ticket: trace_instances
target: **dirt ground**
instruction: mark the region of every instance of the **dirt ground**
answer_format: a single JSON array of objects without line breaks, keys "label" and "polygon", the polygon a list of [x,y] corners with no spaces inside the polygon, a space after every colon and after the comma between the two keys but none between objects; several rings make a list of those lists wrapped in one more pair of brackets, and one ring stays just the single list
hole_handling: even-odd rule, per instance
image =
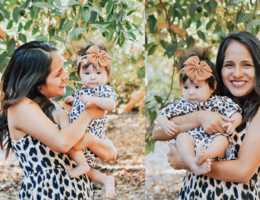
[{"label": "dirt ground", "polygon": [[[112,114],[108,115],[109,120],[106,125],[106,136],[113,142],[116,147],[118,152],[118,156],[116,161],[107,163],[101,161],[98,163],[96,168],[105,174],[114,176],[116,183],[116,197],[112,199],[121,200],[129,199],[138,200],[145,200],[145,167],[144,144],[144,117],[139,115],[137,112],[130,112],[130,113],[118,115]],[[3,152],[0,152],[0,200],[17,200],[23,177],[23,173],[14,155],[10,156],[9,160],[4,160]],[[94,194],[95,200],[105,199],[105,191],[103,186],[98,184],[94,184]]]},{"label": "dirt ground", "polygon": [[167,161],[167,153],[169,150],[169,142],[162,142],[156,141],[154,152],[149,153],[145,158],[146,172],[146,184],[145,199],[150,200],[177,200],[182,181],[185,174],[185,170],[175,170],[171,167]]}]

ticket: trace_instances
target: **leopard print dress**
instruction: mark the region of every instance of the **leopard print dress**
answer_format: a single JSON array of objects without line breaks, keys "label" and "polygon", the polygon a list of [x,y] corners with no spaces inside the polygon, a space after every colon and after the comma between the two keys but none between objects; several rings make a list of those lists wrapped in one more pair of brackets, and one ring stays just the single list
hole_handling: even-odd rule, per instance
[{"label": "leopard print dress", "polygon": [[[210,111],[219,113],[228,117],[230,117],[237,111],[241,112],[241,108],[237,104],[233,102],[233,100],[225,96],[218,96],[214,95],[204,102],[191,103],[187,102],[184,98],[177,100],[172,104],[170,104],[166,107],[159,111],[158,115],[164,115],[170,118],[177,116],[185,115],[191,113],[202,110]],[[204,149],[207,149],[210,144],[215,137],[219,135],[225,135],[229,140],[229,145],[226,150],[224,158],[221,159],[217,158],[211,160],[229,160],[234,158],[234,150],[231,139],[227,134],[223,133],[207,134],[201,126],[200,126],[186,132],[193,138],[196,148],[201,141],[205,142],[204,143]],[[176,139],[172,141],[175,143]]]},{"label": "leopard print dress", "polygon": [[[77,167],[76,166],[75,162],[71,160],[68,154],[60,153],[53,151],[48,147],[30,135],[27,135],[19,140],[11,140],[12,146],[21,168],[22,168],[24,173],[24,177],[19,195],[19,199],[24,200],[73,200],[77,199],[84,200],[93,200],[92,186],[91,182],[85,174],[82,175],[77,178],[70,178],[66,170],[67,165],[71,168]],[[57,123],[57,126],[60,130],[60,127]]]},{"label": "leopard print dress", "polygon": [[[178,200],[260,200],[260,191],[258,186],[259,178],[260,166],[250,180],[248,184],[237,183],[233,182],[227,182],[218,180],[208,177],[204,175],[196,175],[191,172],[187,172],[184,178],[180,192]],[[246,133],[247,127],[244,130],[234,136],[233,140],[233,144],[235,151],[235,159],[237,159],[239,150],[242,142]],[[247,128],[249,124],[248,122]]]},{"label": "leopard print dress", "polygon": [[[116,101],[117,94],[115,92],[113,88],[107,85],[100,85],[92,89],[87,88],[83,86],[77,91],[76,91],[74,96],[75,98],[70,114],[70,123],[71,123],[76,120],[78,116],[82,113],[85,108],[84,104],[79,100],[82,95],[88,95],[92,96],[96,95],[101,98],[111,98],[115,100]],[[89,125],[86,131],[87,132],[97,136],[100,138],[105,138],[104,134],[105,128],[105,124],[107,121],[107,117],[99,119],[93,120],[92,120]],[[93,168],[98,159],[96,155],[91,151],[87,148],[83,150],[85,157],[89,165],[89,166]]]}]

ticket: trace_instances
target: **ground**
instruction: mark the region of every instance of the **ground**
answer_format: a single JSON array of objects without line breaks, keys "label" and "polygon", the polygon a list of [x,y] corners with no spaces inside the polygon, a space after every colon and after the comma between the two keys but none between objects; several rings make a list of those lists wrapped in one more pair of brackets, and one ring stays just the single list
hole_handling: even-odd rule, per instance
[{"label": "ground", "polygon": [[145,158],[146,172],[146,187],[145,196],[147,200],[177,200],[182,181],[185,174],[185,170],[175,170],[171,167],[167,161],[167,153],[169,150],[169,142],[162,142],[156,141],[154,152],[149,153]]},{"label": "ground", "polygon": [[[145,199],[145,168],[144,145],[144,117],[139,115],[137,112],[130,112],[130,113],[118,115],[114,114],[109,114],[108,117],[109,120],[106,125],[106,136],[113,142],[117,149],[118,153],[117,160],[113,162],[106,163],[101,160],[97,165],[97,169],[108,175],[112,175],[115,177],[116,185],[116,197],[113,199],[120,200],[130,199],[137,200],[141,200]],[[0,152],[0,200],[14,200],[18,199],[18,195],[23,177],[23,173],[18,164],[14,155],[12,155],[5,161],[3,152]],[[103,186],[94,183],[94,192],[95,200],[105,199],[104,193],[105,191]]]}]

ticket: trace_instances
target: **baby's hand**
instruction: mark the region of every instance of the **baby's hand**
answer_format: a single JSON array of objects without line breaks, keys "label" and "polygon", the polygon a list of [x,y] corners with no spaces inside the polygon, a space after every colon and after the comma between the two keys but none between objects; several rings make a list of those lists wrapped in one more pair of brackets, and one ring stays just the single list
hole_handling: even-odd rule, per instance
[{"label": "baby's hand", "polygon": [[84,95],[80,97],[80,100],[85,104],[83,105],[88,105],[95,104],[94,101],[94,97],[93,97],[89,95]]},{"label": "baby's hand", "polygon": [[233,125],[235,124],[231,122],[227,122],[222,126],[225,128],[227,128],[226,133],[232,137],[230,138],[233,138],[235,134],[235,129],[237,128]]},{"label": "baby's hand", "polygon": [[162,129],[163,128],[165,133],[170,136],[174,136],[177,131],[176,128],[177,130],[177,125],[173,122],[168,120],[162,125]]},{"label": "baby's hand", "polygon": [[70,104],[72,105],[75,99],[74,97],[70,95],[71,96],[68,96],[64,99],[65,103]]}]

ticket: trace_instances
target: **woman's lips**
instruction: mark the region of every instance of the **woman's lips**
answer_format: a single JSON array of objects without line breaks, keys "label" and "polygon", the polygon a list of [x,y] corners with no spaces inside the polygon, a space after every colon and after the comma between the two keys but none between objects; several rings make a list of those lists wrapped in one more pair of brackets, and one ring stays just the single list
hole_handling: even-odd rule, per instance
[{"label": "woman's lips", "polygon": [[231,81],[232,86],[235,87],[241,87],[245,86],[246,82],[247,81]]},{"label": "woman's lips", "polygon": [[59,88],[63,88],[61,89],[65,88],[65,83],[60,86],[59,87]]}]

